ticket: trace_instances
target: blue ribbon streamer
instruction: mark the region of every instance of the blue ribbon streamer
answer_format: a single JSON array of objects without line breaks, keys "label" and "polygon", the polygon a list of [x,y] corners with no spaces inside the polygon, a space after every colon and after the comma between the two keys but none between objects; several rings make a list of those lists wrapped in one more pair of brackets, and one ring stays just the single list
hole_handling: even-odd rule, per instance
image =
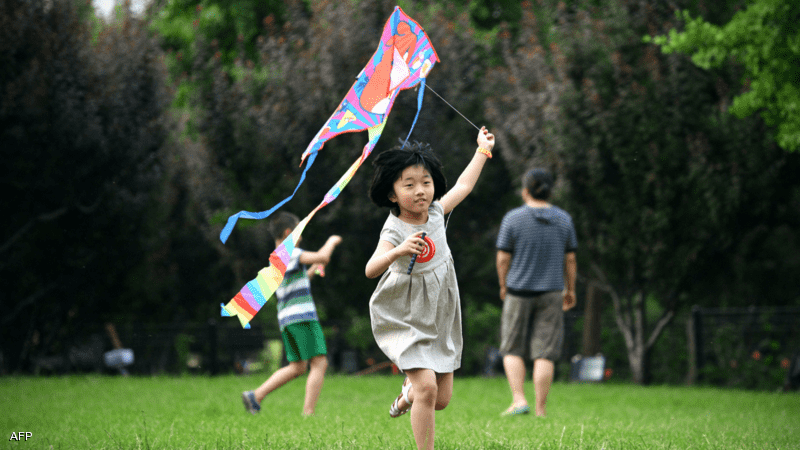
[{"label": "blue ribbon streamer", "polygon": [[416,114],[406,139],[401,149],[405,147],[412,133],[418,118],[422,105],[424,94],[424,89],[426,85],[426,78],[421,78],[421,83],[419,89],[417,101],[418,107]]},{"label": "blue ribbon streamer", "polygon": [[292,199],[295,194],[304,181],[307,173],[316,158],[318,151],[313,151],[309,156],[306,166],[296,187],[291,195],[267,211],[257,212],[241,211],[229,217],[227,223],[219,235],[222,243],[226,242],[233,230],[239,218],[260,220],[266,218],[279,208]]},{"label": "blue ribbon streamer", "polygon": [[[296,187],[291,195],[283,200],[267,211],[257,212],[242,211],[230,216],[220,235],[221,243],[226,243],[236,224],[239,218],[260,220],[266,218],[286,203],[291,200],[304,181],[307,173],[314,161],[318,153],[318,150],[310,153],[306,166]],[[417,122],[423,101],[426,79],[422,77],[417,100],[418,108],[415,117],[403,146],[404,147],[410,137]]]}]

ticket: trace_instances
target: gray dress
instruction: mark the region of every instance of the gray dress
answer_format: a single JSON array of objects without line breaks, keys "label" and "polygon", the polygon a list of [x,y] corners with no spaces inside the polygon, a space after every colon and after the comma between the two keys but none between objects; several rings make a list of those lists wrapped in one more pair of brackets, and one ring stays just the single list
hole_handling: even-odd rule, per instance
[{"label": "gray dress", "polygon": [[406,274],[411,259],[408,255],[398,258],[382,276],[370,301],[370,312],[373,334],[378,345],[388,358],[402,370],[421,368],[430,369],[438,373],[451,373],[460,367],[463,345],[462,336],[460,299],[452,256],[446,241],[443,207],[438,201],[430,205],[428,223],[421,225],[407,224],[392,214],[387,218],[379,238],[398,246],[410,235],[420,231],[426,231],[427,248],[417,259],[411,275]]}]

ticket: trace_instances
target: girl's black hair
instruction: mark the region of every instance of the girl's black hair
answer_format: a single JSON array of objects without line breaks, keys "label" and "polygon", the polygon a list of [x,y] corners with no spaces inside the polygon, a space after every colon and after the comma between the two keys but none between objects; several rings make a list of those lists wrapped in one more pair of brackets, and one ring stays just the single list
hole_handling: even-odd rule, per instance
[{"label": "girl's black hair", "polygon": [[431,175],[434,185],[434,200],[438,200],[447,192],[447,183],[443,171],[442,164],[438,158],[433,152],[429,144],[417,142],[407,143],[404,148],[402,139],[398,145],[379,154],[373,162],[375,171],[369,191],[369,197],[377,206],[397,208],[396,203],[389,201],[389,194],[393,192],[395,181],[402,175],[402,171],[409,167],[420,165]]},{"label": "girl's black hair", "polygon": [[523,186],[527,189],[529,193],[534,199],[541,200],[547,200],[550,196],[552,188],[554,183],[552,173],[545,169],[537,168],[531,170],[524,175]]}]

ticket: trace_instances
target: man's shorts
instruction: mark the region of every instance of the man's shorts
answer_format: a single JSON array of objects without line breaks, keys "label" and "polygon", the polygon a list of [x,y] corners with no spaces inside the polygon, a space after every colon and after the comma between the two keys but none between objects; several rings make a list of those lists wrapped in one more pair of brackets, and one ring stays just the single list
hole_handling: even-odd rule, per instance
[{"label": "man's shorts", "polygon": [[286,325],[282,333],[285,348],[288,361],[292,362],[309,360],[315,356],[327,354],[327,350],[323,332],[319,321],[310,321]]},{"label": "man's shorts", "polygon": [[507,293],[504,301],[501,320],[501,341],[500,352],[504,355],[513,355],[533,360],[538,359],[558,360],[562,349],[564,334],[563,292],[559,291],[549,291],[527,296],[523,296]]}]

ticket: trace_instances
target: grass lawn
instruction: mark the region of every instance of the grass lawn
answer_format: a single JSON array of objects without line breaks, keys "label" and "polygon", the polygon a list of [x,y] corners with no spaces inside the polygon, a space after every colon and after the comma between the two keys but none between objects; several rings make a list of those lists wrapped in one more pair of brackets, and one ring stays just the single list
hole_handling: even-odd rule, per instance
[{"label": "grass lawn", "polygon": [[[301,417],[305,378],[297,379],[267,397],[258,416],[246,413],[239,398],[242,390],[254,388],[264,380],[264,375],[214,377],[135,377],[77,376],[42,378],[0,377],[0,425],[3,435],[0,448],[29,449],[169,449],[173,448],[286,449],[414,449],[408,414],[392,420],[388,415],[389,405],[399,391],[402,376],[353,377],[334,375],[327,376],[315,417]],[[511,402],[505,378],[456,378],[453,399],[448,408],[436,414],[436,448],[445,449],[800,449],[800,395],[684,387],[642,387],[625,384],[574,384],[556,383],[551,391],[547,419],[532,416],[500,417],[499,413]],[[32,432],[28,442],[12,440],[12,433]]]}]

